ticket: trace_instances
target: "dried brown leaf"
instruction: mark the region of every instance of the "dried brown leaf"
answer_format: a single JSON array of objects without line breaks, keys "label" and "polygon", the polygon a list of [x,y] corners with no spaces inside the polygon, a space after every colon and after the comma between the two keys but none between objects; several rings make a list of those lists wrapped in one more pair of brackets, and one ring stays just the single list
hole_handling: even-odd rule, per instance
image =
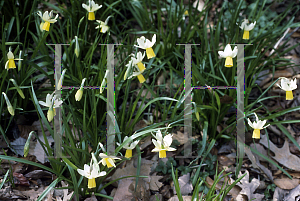
[{"label": "dried brown leaf", "polygon": [[[239,194],[239,197],[238,196],[239,200],[241,196],[240,195],[245,195],[249,198],[247,199],[250,200],[254,199],[257,201],[261,201],[264,197],[264,195],[256,193],[255,195],[254,193],[256,189],[257,189],[260,184],[259,180],[255,178],[254,177],[250,183],[249,180],[249,173],[246,169],[246,175],[236,184],[242,188],[242,189]],[[238,176],[239,177],[241,177],[243,174],[240,172]],[[234,182],[232,178],[232,183]]]},{"label": "dried brown leaf", "polygon": [[274,179],[274,184],[280,188],[282,188],[280,189],[290,190],[294,188],[298,185],[300,180],[298,179],[283,178],[281,179]]},{"label": "dried brown leaf", "polygon": [[289,144],[287,140],[285,140],[285,142],[282,148],[279,148],[275,146],[272,142],[267,140],[267,136],[266,135],[262,135],[260,141],[260,143],[264,145],[267,149],[270,144],[270,150],[276,155],[271,157],[273,158],[281,164],[288,168],[289,168],[296,171],[300,171],[300,165],[299,167],[300,162],[300,158],[295,155],[291,154],[289,148]]}]

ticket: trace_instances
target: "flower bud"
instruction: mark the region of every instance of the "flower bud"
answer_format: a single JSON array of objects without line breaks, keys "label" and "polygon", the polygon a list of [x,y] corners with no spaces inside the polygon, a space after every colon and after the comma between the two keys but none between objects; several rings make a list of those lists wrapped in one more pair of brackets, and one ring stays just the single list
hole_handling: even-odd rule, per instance
[{"label": "flower bud", "polygon": [[83,93],[83,89],[82,89],[84,85],[84,83],[86,79],[85,77],[82,81],[80,89],[76,92],[75,96],[75,100],[78,101],[80,101],[82,97]]},{"label": "flower bud", "polygon": [[48,112],[47,113],[47,118],[50,123],[52,121],[54,117],[54,113],[53,108],[49,108]]},{"label": "flower bud", "polygon": [[7,96],[4,92],[1,93],[4,95],[7,105],[8,110],[11,115],[14,116],[14,110]]},{"label": "flower bud", "polygon": [[7,106],[9,112],[13,117],[14,115],[14,110],[12,106],[8,106],[8,108]]},{"label": "flower bud", "polygon": [[75,100],[78,101],[80,101],[82,97],[83,93],[83,91],[84,90],[80,89],[76,92],[75,96]]},{"label": "flower bud", "polygon": [[78,40],[77,36],[75,36],[75,50],[74,51],[78,59],[79,55],[79,50],[80,52]]},{"label": "flower bud", "polygon": [[27,156],[29,152],[29,148],[30,142],[31,137],[34,132],[35,131],[31,131],[26,142],[24,146],[24,157],[28,157]]}]

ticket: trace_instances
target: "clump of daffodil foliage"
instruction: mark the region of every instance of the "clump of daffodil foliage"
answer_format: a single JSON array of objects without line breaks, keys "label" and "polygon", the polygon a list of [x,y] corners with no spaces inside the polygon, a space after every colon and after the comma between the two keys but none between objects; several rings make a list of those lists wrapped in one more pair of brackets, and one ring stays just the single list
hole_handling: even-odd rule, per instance
[{"label": "clump of daffodil foliage", "polygon": [[[292,20],[299,10],[299,6],[291,2],[280,15],[268,9],[272,3],[266,0],[236,1],[223,1],[219,7],[217,0],[206,1],[204,6],[183,4],[183,1],[169,1],[163,2],[159,0],[123,1],[107,0],[101,4],[96,0],[67,1],[61,0],[54,5],[36,0],[12,0],[2,1],[0,12],[4,17],[1,23],[1,50],[2,60],[1,82],[0,127],[6,143],[9,127],[22,116],[31,121],[33,115],[37,116],[44,130],[39,135],[31,131],[24,147],[24,157],[32,154],[29,148],[33,134],[44,141],[41,145],[47,156],[50,166],[0,154],[0,159],[12,160],[36,166],[57,175],[45,192],[50,192],[50,188],[59,187],[59,182],[63,180],[74,193],[70,199],[89,198],[92,194],[114,200],[111,196],[105,194],[103,190],[110,184],[109,177],[122,161],[141,159],[142,153],[140,146],[146,138],[151,136],[149,158],[156,158],[160,161],[168,156],[187,154],[182,149],[184,144],[176,142],[174,133],[182,127],[185,136],[201,136],[202,140],[194,140],[191,144],[191,163],[174,170],[171,163],[167,165],[170,170],[162,172],[173,178],[179,200],[181,197],[177,171],[185,172],[193,168],[197,171],[190,171],[193,188],[193,198],[199,201],[199,191],[203,192],[202,184],[206,176],[202,171],[201,166],[210,157],[209,153],[215,143],[234,138],[237,121],[246,121],[243,128],[246,134],[251,132],[254,139],[260,139],[260,132],[271,124],[276,126],[291,139],[286,128],[277,118],[300,108],[298,107],[280,111],[266,110],[266,101],[279,100],[289,104],[294,100],[293,92],[297,89],[297,77],[272,79],[268,88],[256,97],[249,97],[254,87],[260,87],[260,78],[263,72],[270,75],[282,66],[295,66],[288,60],[283,58],[286,52],[283,44],[275,45],[288,29],[300,26]],[[245,115],[238,120],[235,113],[229,112],[240,106],[240,95],[244,93],[242,111]],[[267,93],[278,85],[279,89],[278,97],[273,97]],[[216,196],[214,187],[205,192],[208,198]],[[48,137],[55,139],[54,148],[47,142]],[[242,79],[244,92],[237,86]],[[39,200],[43,199],[48,193],[40,194]],[[254,122],[249,119],[252,114],[256,115]],[[238,62],[242,62],[243,69],[238,68]],[[208,166],[217,168],[212,161]],[[46,136],[46,128],[51,136]],[[244,43],[243,49],[237,47]],[[189,84],[193,90],[188,92]],[[240,171],[237,166],[236,177]],[[263,132],[265,136],[272,132]],[[285,90],[285,98],[281,95]],[[292,123],[300,122],[294,119]]]}]

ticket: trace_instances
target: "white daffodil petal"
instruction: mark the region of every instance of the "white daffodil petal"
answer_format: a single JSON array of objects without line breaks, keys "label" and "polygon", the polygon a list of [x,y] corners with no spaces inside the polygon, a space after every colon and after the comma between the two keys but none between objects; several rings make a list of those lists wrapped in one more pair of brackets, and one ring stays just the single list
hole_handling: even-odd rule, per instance
[{"label": "white daffodil petal", "polygon": [[163,140],[165,146],[168,147],[172,144],[172,136],[173,135],[169,134],[165,136]]},{"label": "white daffodil petal", "polygon": [[248,123],[250,127],[254,128],[254,126],[248,117]]}]

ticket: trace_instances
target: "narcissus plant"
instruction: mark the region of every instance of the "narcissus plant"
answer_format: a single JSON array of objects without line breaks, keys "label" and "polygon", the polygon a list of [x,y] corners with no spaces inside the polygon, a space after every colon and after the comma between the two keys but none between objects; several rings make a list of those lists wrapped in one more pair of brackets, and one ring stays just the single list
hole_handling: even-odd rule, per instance
[{"label": "narcissus plant", "polygon": [[106,33],[109,29],[108,22],[109,18],[113,17],[112,16],[108,16],[106,20],[104,21],[106,22],[104,22],[100,20],[95,20],[100,24],[96,27],[95,28],[95,29],[99,29],[100,27],[100,32],[102,33]]},{"label": "narcissus plant", "polygon": [[56,15],[54,19],[51,19],[53,15],[53,11],[52,9],[48,15],[48,11],[45,11],[43,15],[42,14],[41,10],[40,12],[39,10],[37,14],[44,20],[44,22],[42,28],[42,30],[49,31],[50,25],[50,23],[54,23],[58,20],[55,20],[58,18],[58,14]]},{"label": "narcissus plant", "polygon": [[152,41],[151,41],[147,39],[143,36],[139,38],[137,38],[137,40],[138,46],[134,45],[139,48],[144,49],[146,50],[147,58],[149,59],[155,57],[155,54],[152,48],[153,44],[154,45],[156,41],[156,34],[154,34],[152,38]]},{"label": "narcissus plant", "polygon": [[248,40],[249,40],[249,31],[251,31],[254,27],[256,23],[256,20],[255,22],[248,25],[246,25],[250,22],[246,19],[244,19],[240,27],[243,31],[244,29],[243,38],[243,39]]},{"label": "narcissus plant", "polygon": [[[111,156],[104,153],[100,153],[99,156],[103,159],[98,163],[102,163],[103,166],[107,166],[108,168],[112,167],[116,167],[115,162],[116,159],[121,159],[115,156]],[[104,152],[105,152],[105,148],[103,147],[102,143],[99,143],[100,146],[103,151]]]},{"label": "narcissus plant", "polygon": [[293,95],[292,90],[297,89],[297,82],[296,77],[293,81],[292,79],[290,80],[286,78],[281,78],[281,85],[276,84],[279,86],[279,87],[285,91],[286,91],[286,100],[293,100]]},{"label": "narcissus plant", "polygon": [[225,63],[225,67],[232,67],[233,65],[233,58],[236,57],[238,50],[236,45],[234,48],[234,50],[232,50],[230,44],[227,44],[224,51],[218,51],[218,53],[221,57],[226,58]]},{"label": "narcissus plant", "polygon": [[90,165],[85,164],[83,170],[81,169],[77,169],[77,172],[81,175],[87,178],[88,178],[88,186],[89,190],[91,188],[97,187],[96,186],[95,178],[106,175],[106,172],[104,171],[100,172],[99,169],[99,167],[97,163],[95,164],[91,159]]},{"label": "narcissus plant", "polygon": [[95,3],[93,0],[89,0],[89,5],[87,5],[83,3],[82,6],[82,7],[88,11],[88,20],[95,20],[95,16],[94,12],[101,8],[102,6],[103,5],[98,6],[100,5],[96,4]]},{"label": "narcissus plant", "polygon": [[151,151],[154,152],[159,152],[159,158],[166,158],[166,151],[175,151],[176,149],[169,146],[172,144],[172,135],[170,134],[165,135],[167,136],[162,137],[162,134],[160,130],[159,129],[156,133],[156,137],[155,135],[156,140],[152,139],[152,141],[155,146],[155,148]]},{"label": "narcissus plant", "polygon": [[259,120],[257,115],[256,114],[255,112],[254,114],[256,118],[256,119],[257,120],[252,123],[248,117],[248,122],[249,126],[253,128],[254,129],[252,138],[259,139],[260,139],[260,130],[265,128],[269,126],[270,124],[264,127],[265,124],[267,120],[262,120],[264,121]]},{"label": "narcissus plant", "polygon": [[[139,140],[137,140],[133,142],[132,143],[132,139],[131,141],[124,145],[123,148],[126,149],[125,157],[127,158],[131,158],[132,156],[132,151],[136,146],[139,142]],[[128,136],[125,136],[123,141],[126,141],[128,138]],[[120,146],[120,143],[117,143],[118,146]]]},{"label": "narcissus plant", "polygon": [[47,94],[46,98],[46,102],[42,101],[39,101],[39,105],[40,104],[46,107],[49,107],[47,114],[47,118],[50,123],[52,121],[54,116],[56,115],[55,108],[60,107],[63,102],[64,101],[56,99],[56,95],[54,95],[54,91],[51,95],[49,94]]},{"label": "narcissus plant", "polygon": [[7,53],[7,57],[8,59],[5,65],[5,69],[10,70],[8,69],[15,68],[16,68],[15,61],[16,60],[24,60],[22,59],[16,59],[14,58],[14,54],[12,53],[11,48],[9,48],[9,52]]},{"label": "narcissus plant", "polygon": [[120,159],[120,158],[113,156],[108,156],[107,154],[101,153],[98,155],[103,159],[99,162],[103,164],[103,166],[107,166],[108,168],[112,167],[116,167],[115,163],[115,159]]},{"label": "narcissus plant", "polygon": [[136,59],[135,57],[131,57],[133,64],[134,66],[135,64],[138,68],[140,72],[142,72],[146,69],[143,63],[142,62],[143,58],[144,60],[145,54],[146,53],[142,54],[141,52],[138,52],[137,55]]},{"label": "narcissus plant", "polygon": [[137,65],[133,65],[133,60],[131,59],[127,65],[124,66],[127,66],[127,69],[124,76],[124,81],[128,75],[128,74],[131,70],[132,66],[134,66],[134,70],[135,69],[131,76],[128,77],[128,79],[130,79],[135,76],[137,76],[138,79],[140,83],[144,83],[145,81],[145,79],[143,75],[141,74],[145,71],[143,69],[141,72]]}]

